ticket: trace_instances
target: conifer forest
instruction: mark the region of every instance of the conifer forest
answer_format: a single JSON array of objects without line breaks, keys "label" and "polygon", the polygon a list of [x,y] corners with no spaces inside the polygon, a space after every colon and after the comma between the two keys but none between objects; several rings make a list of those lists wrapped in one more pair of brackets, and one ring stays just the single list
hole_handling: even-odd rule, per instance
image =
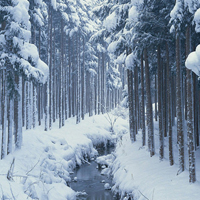
[{"label": "conifer forest", "polygon": [[[48,133],[61,130],[69,127],[67,122],[72,119],[76,126],[83,124],[86,119],[103,115],[107,116],[110,126],[109,132],[112,136],[117,133],[117,127],[118,118],[112,121],[109,113],[118,108],[125,109],[127,114],[127,131],[132,145],[139,140],[141,149],[146,147],[149,157],[158,156],[158,161],[163,162],[167,160],[169,166],[177,166],[176,176],[180,176],[186,171],[189,183],[198,184],[197,171],[200,171],[200,162],[195,161],[199,158],[200,134],[200,18],[200,0],[44,0],[0,0],[0,157],[0,166],[16,152],[24,151],[25,142],[24,137],[27,131],[33,130],[40,130]],[[118,191],[122,198],[128,197],[135,200],[149,199],[148,194],[141,192],[140,198],[127,192],[120,192],[119,184],[113,191]],[[12,179],[11,168],[7,176],[8,180]],[[41,197],[34,198],[29,194],[30,199],[52,199]],[[79,159],[88,163],[87,156]],[[6,193],[1,194],[0,198],[6,199]],[[22,200],[26,198],[13,195],[17,199]],[[26,192],[34,193],[28,186]],[[76,159],[74,167],[79,163]],[[65,197],[60,199],[74,199]],[[99,142],[93,142],[94,146]],[[115,170],[113,176],[115,181]],[[176,200],[180,198],[169,198]]]}]

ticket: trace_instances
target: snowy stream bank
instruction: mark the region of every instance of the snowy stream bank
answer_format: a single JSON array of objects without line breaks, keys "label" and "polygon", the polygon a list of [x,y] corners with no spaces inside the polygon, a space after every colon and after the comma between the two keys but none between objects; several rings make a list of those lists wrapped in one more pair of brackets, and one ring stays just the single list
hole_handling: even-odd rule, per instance
[{"label": "snowy stream bank", "polygon": [[[46,200],[74,200],[77,193],[68,186],[72,178],[71,174],[78,164],[78,167],[98,154],[94,147],[98,144],[105,143],[110,140],[118,140],[115,152],[106,156],[98,157],[97,162],[101,165],[109,166],[109,168],[102,169],[101,172],[105,177],[107,173],[111,173],[113,180],[112,191],[119,194],[119,199],[123,200],[127,199],[142,200],[199,200],[200,194],[200,167],[200,150],[198,149],[196,153],[197,177],[197,182],[194,184],[189,184],[188,179],[188,166],[186,161],[186,170],[177,176],[178,168],[178,149],[175,142],[174,143],[174,150],[175,166],[169,166],[168,153],[167,138],[165,138],[165,157],[163,161],[159,161],[158,121],[154,124],[155,136],[155,145],[156,155],[151,158],[147,147],[141,147],[142,141],[142,135],[140,130],[137,136],[137,142],[131,143],[128,131],[128,119],[124,114],[117,118],[114,128],[115,136],[110,133],[110,124],[106,114],[91,117],[87,116],[78,126],[73,118],[66,121],[65,127],[59,129],[58,124],[54,124],[52,130],[47,132],[43,131],[43,127],[38,127],[34,130],[24,131],[23,138],[24,136],[22,149],[15,151],[2,160],[0,160],[0,199],[19,200],[33,199]],[[176,140],[176,132],[174,131],[174,142]],[[8,171],[10,171],[8,180],[7,175]],[[117,117],[110,114],[113,119]],[[187,162],[187,149],[185,149],[186,155]],[[128,113],[125,109],[124,113]],[[15,158],[13,166],[13,158]]]},{"label": "snowy stream bank", "polygon": [[[94,146],[101,143],[107,143],[108,140],[115,140],[116,136],[110,134],[110,124],[104,114],[92,117],[88,117],[78,125],[75,123],[75,119],[68,119],[65,126],[60,129],[57,128],[59,124],[54,124],[52,130],[47,132],[43,131],[43,127],[38,127],[33,130],[24,131],[23,137],[23,144],[22,149],[16,151],[9,155],[4,159],[0,161],[0,198],[5,199],[22,200],[29,199],[52,200],[72,200],[76,198],[76,193],[68,186],[71,179],[70,174],[77,165],[81,165],[91,158],[98,154],[94,147]],[[119,118],[115,126],[119,134],[123,133],[127,131],[127,127],[125,127],[128,121]],[[7,174],[10,169],[10,180],[7,179]]]}]

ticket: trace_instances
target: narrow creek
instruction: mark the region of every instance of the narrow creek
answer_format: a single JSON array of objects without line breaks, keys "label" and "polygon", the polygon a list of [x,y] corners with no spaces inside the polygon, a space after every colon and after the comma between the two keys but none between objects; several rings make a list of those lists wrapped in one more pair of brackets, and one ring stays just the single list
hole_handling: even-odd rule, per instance
[{"label": "narrow creek", "polygon": [[[95,161],[91,161],[90,164],[86,163],[79,167],[75,169],[73,176],[72,174],[72,179],[77,179],[76,183],[75,181],[70,183],[70,187],[74,190],[80,192],[84,192],[88,194],[86,195],[80,195],[82,196],[75,198],[78,200],[116,200],[116,196],[115,198],[110,190],[105,190],[104,187],[105,183],[110,183],[108,184],[112,185],[112,181],[110,177],[105,176],[101,175],[101,169],[100,171],[97,167],[97,163]],[[109,147],[105,148],[99,147],[97,150],[99,154],[98,156],[106,155],[112,153],[110,152],[114,151],[114,147]]]}]

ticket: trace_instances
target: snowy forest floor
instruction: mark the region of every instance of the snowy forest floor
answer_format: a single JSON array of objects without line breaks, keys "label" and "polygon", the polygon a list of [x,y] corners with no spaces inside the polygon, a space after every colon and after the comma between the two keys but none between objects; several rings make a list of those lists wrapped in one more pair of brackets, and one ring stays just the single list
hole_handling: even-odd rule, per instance
[{"label": "snowy forest floor", "polygon": [[[116,135],[111,135],[109,118],[109,116],[112,122],[117,118],[109,113],[104,115],[98,115],[90,117],[86,115],[84,120],[77,124],[75,118],[71,118],[65,121],[65,126],[60,129],[58,127],[58,123],[53,124],[52,131],[44,131],[44,125],[31,130],[23,130],[23,144],[21,149],[15,151],[0,161],[0,199],[25,200],[25,199],[56,200],[74,200],[76,195],[74,191],[65,184],[70,181],[70,174],[77,165],[80,165],[91,158],[98,154],[94,147],[94,146],[102,143],[106,144],[108,140],[116,140]],[[119,117],[114,127],[117,129],[116,133],[118,133],[129,130],[127,121]],[[9,176],[9,181],[7,177],[8,171],[10,171]],[[15,158],[13,166],[12,164],[14,157]]]},{"label": "snowy forest floor", "polygon": [[[85,120],[78,124],[75,123],[75,118],[68,119],[64,127],[59,130],[57,122],[53,125],[52,130],[47,132],[43,131],[43,126],[37,128],[33,130],[24,130],[23,137],[23,145],[21,150],[18,150],[9,155],[4,159],[0,161],[0,199],[24,200],[27,199],[53,200],[75,200],[76,193],[65,184],[70,181],[70,174],[76,166],[93,157],[98,154],[94,146],[102,143],[106,144],[108,140],[117,140],[117,147],[114,154],[115,160],[109,164],[112,171],[114,184],[112,189],[119,192],[124,197],[128,195],[134,196],[134,200],[143,200],[147,199],[152,200],[198,200],[200,196],[200,150],[198,149],[196,153],[197,177],[197,181],[194,185],[189,183],[188,172],[187,149],[185,150],[186,154],[186,170],[182,173],[178,175],[178,149],[176,143],[174,143],[174,148],[175,166],[169,166],[168,157],[168,146],[167,138],[165,138],[165,160],[159,161],[158,149],[159,145],[158,140],[158,122],[154,122],[155,134],[156,156],[150,157],[147,147],[141,147],[141,130],[137,136],[137,141],[131,144],[128,131],[128,111],[122,108],[119,110],[114,110],[114,115],[110,114],[98,115],[90,117],[86,116]],[[110,130],[109,116],[112,122],[116,119],[114,126],[115,135],[111,135]],[[109,155],[104,160],[112,158]],[[9,181],[7,178],[8,170],[9,172]],[[11,164],[15,158],[13,165]]]},{"label": "snowy forest floor", "polygon": [[[185,148],[185,171],[179,174],[178,169],[178,147],[176,142],[177,140],[176,126],[173,127],[173,152],[175,164],[172,166],[169,165],[168,146],[168,137],[165,138],[165,155],[162,161],[159,160],[159,147],[158,122],[154,122],[155,147],[156,153],[153,157],[151,157],[147,146],[142,147],[142,131],[140,130],[136,137],[137,141],[133,144],[130,140],[129,134],[123,135],[122,139],[118,141],[115,153],[116,159],[111,165],[113,177],[115,184],[112,189],[119,192],[122,197],[134,197],[134,200],[200,200],[200,149],[198,148],[196,152],[196,169],[197,179],[196,183],[189,183],[188,160],[188,155],[187,148]],[[185,142],[187,145],[187,138],[186,127],[185,130]],[[147,129],[146,132],[147,135]]]}]

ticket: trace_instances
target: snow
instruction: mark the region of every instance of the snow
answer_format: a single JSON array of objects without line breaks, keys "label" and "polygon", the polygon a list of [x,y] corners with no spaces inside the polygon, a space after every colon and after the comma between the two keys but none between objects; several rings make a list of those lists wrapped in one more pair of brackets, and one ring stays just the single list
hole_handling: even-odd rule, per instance
[{"label": "snow", "polygon": [[55,0],[51,0],[51,4],[54,9],[56,10],[57,8],[57,1]]},{"label": "snow", "polygon": [[138,18],[138,12],[136,6],[132,6],[129,11],[129,12],[128,16],[130,21],[132,22],[136,22]]},{"label": "snow", "polygon": [[111,188],[110,184],[108,183],[107,182],[104,186],[105,190],[110,190]]},{"label": "snow", "polygon": [[30,17],[28,13],[29,6],[29,2],[26,0],[13,0],[13,2],[17,5],[13,7],[10,11],[10,12],[17,23],[18,22],[20,24],[25,25],[27,29],[30,29],[31,25],[29,21]]},{"label": "snow", "polygon": [[117,16],[115,12],[111,13],[104,21],[103,24],[109,32],[110,32],[116,28],[117,24]]},{"label": "snow", "polygon": [[[142,133],[140,129],[137,135],[137,141],[133,143],[131,142],[129,134],[124,134],[118,141],[115,153],[116,158],[110,167],[112,171],[114,185],[112,188],[113,191],[120,193],[122,197],[129,196],[134,196],[134,200],[142,200],[146,199],[161,200],[187,200],[192,199],[196,200],[199,199],[200,193],[199,189],[200,185],[200,182],[198,181],[194,184],[190,184],[189,182],[188,161],[187,148],[185,148],[186,170],[177,176],[179,167],[178,166],[178,149],[176,145],[176,140],[177,136],[176,134],[175,127],[173,127],[174,139],[173,137],[174,150],[174,154],[175,164],[172,166],[169,165],[168,150],[168,138],[165,138],[165,156],[163,161],[159,161],[159,149],[158,126],[158,122],[154,122],[154,129],[156,150],[156,154],[152,157],[150,157],[149,152],[147,146],[143,147],[141,146],[142,142]],[[196,161],[197,165],[200,164],[199,150],[197,150],[196,155]],[[200,171],[197,167],[197,181],[200,180]]]},{"label": "snow", "polygon": [[171,19],[180,19],[178,20],[182,21],[182,4],[180,0],[177,0],[175,5],[171,12],[170,11],[170,15]]},{"label": "snow", "polygon": [[136,63],[136,57],[134,53],[129,54],[126,58],[125,63],[127,69],[133,69]]},{"label": "snow", "polygon": [[195,30],[196,32],[200,32],[200,9],[197,9],[197,10],[194,15],[194,19],[195,25],[196,23]]},{"label": "snow", "polygon": [[[154,122],[156,152],[155,156],[150,157],[147,147],[141,147],[142,141],[142,134],[140,129],[137,135],[137,141],[133,143],[131,142],[128,131],[128,110],[120,107],[120,110],[115,109],[112,113],[112,119],[117,119],[114,128],[115,135],[111,135],[110,130],[110,124],[107,120],[106,115],[99,115],[91,117],[86,116],[85,120],[78,124],[75,123],[75,118],[67,119],[65,127],[58,129],[58,123],[54,124],[51,131],[45,133],[42,126],[32,130],[24,131],[22,149],[15,151],[2,160],[0,160],[0,185],[2,189],[0,189],[0,198],[3,196],[10,199],[14,199],[13,196],[17,199],[24,200],[28,198],[31,199],[37,199],[64,200],[62,199],[74,200],[80,193],[76,193],[65,184],[70,181],[75,181],[78,179],[71,180],[70,175],[77,163],[79,165],[98,154],[93,146],[102,143],[106,144],[109,139],[117,140],[117,146],[114,153],[104,156],[99,157],[95,160],[98,164],[105,167],[100,173],[105,176],[112,173],[114,185],[104,184],[105,189],[111,189],[115,192],[119,192],[122,198],[125,199],[129,196],[134,196],[134,200],[154,199],[155,200],[186,200],[191,199],[195,200],[199,199],[200,193],[200,171],[197,167],[197,182],[191,185],[188,180],[188,164],[186,164],[186,170],[178,175],[178,149],[176,146],[176,131],[174,135],[174,149],[175,165],[169,167],[167,138],[165,138],[165,157],[163,161],[159,161],[158,149],[159,151],[158,136],[158,122]],[[10,167],[14,157],[15,160],[11,174],[13,181],[8,181],[7,177],[7,173]],[[197,166],[200,163],[200,150],[196,150]]]},{"label": "snow", "polygon": [[[38,72],[42,74],[42,80],[40,80],[41,83],[45,83],[47,81],[48,75],[49,70],[47,65],[39,58],[39,54],[36,46],[32,44],[28,43],[24,43],[23,45],[20,45],[22,48],[20,52],[21,56],[26,60],[30,59],[31,58],[33,63],[36,68],[30,67],[29,67],[28,71],[27,76],[31,75],[39,79],[38,74]],[[28,66],[28,61],[27,64]]]},{"label": "snow", "polygon": [[33,15],[33,17],[34,19],[40,27],[44,26],[44,18],[43,17],[40,9],[35,9],[36,14],[35,12]]},{"label": "snow", "polygon": [[[110,131],[110,125],[104,115],[90,117],[86,116],[86,119],[77,125],[75,118],[68,119],[65,126],[61,129],[57,128],[59,124],[55,123],[50,132],[43,131],[43,125],[32,130],[24,130],[23,139],[23,144],[21,150],[16,150],[4,159],[0,161],[1,168],[0,169],[0,186],[2,186],[2,191],[0,188],[0,199],[3,195],[12,200],[12,192],[16,199],[24,200],[30,197],[29,199],[37,198],[43,200],[47,199],[52,200],[61,200],[66,199],[71,200],[75,199],[76,194],[72,189],[67,186],[66,182],[71,181],[70,174],[77,164],[80,165],[86,160],[97,155],[97,151],[94,149],[94,145],[105,143],[109,140],[115,139],[115,136],[111,135]],[[9,181],[6,177],[14,157],[15,159],[12,175],[13,181]],[[121,119],[119,119],[115,127],[117,132],[123,128],[120,124]]]},{"label": "snow", "polygon": [[105,53],[106,51],[106,50],[102,45],[98,43],[97,46],[97,50],[98,52],[102,52]]},{"label": "snow", "polygon": [[200,45],[197,46],[195,51],[190,53],[185,62],[186,69],[187,68],[191,70],[198,76],[200,76]]},{"label": "snow", "polygon": [[[28,78],[32,78],[36,79],[39,83],[45,83],[47,79],[48,75],[48,67],[44,62],[40,60],[38,51],[36,46],[30,43],[31,34],[30,30],[31,26],[30,21],[29,22],[30,17],[28,12],[29,8],[29,2],[26,0],[13,0],[14,7],[10,6],[6,8],[11,17],[11,22],[9,27],[4,34],[1,35],[0,42],[5,47],[3,48],[7,49],[5,41],[6,38],[11,39],[13,43],[13,47],[18,50],[12,50],[14,51],[7,50],[7,52],[1,55],[2,62],[6,62],[2,59],[8,58],[10,62],[13,66],[20,66],[17,70],[21,70]],[[38,11],[38,17],[41,15]],[[37,3],[42,3],[38,1]],[[41,21],[38,23],[42,23]],[[3,37],[5,38],[3,41]],[[11,43],[11,41],[8,42]]]},{"label": "snow", "polygon": [[34,0],[35,4],[37,4],[42,5],[43,1],[41,0]]},{"label": "snow", "polygon": [[123,53],[119,55],[115,61],[117,64],[124,64],[125,62],[126,57],[126,53]]}]

